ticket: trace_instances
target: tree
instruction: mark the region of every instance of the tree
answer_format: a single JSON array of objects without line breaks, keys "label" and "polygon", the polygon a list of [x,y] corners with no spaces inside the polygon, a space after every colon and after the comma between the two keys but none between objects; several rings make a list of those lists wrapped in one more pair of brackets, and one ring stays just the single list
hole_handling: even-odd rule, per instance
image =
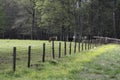
[{"label": "tree", "polygon": [[[74,34],[75,36],[77,35],[81,36],[92,35],[106,36],[115,37],[113,36],[119,37],[120,25],[119,20],[120,22],[120,14],[119,16],[120,10],[120,1],[118,0],[116,0],[115,6],[113,6],[112,0],[0,0],[2,4],[1,3],[0,12],[0,16],[1,14],[0,20],[1,18],[0,25],[1,30],[0,32],[5,35],[6,38],[20,38],[28,36],[27,38],[36,39],[40,38],[38,37],[42,37],[41,40],[46,35],[48,35],[46,38],[50,36],[55,35],[59,36],[61,39],[62,40],[66,40],[66,37],[72,37]],[[113,13],[115,14],[113,17]]]},{"label": "tree", "polygon": [[5,14],[3,10],[2,6],[0,6],[0,33],[2,34],[2,38],[4,38],[4,34],[6,30],[6,19]]}]

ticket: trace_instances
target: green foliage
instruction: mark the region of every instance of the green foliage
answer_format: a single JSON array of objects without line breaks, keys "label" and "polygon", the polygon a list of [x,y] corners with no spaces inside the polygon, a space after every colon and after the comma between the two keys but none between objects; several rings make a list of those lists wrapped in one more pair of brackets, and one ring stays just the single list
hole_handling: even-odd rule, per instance
[{"label": "green foliage", "polygon": [[4,32],[6,28],[6,19],[4,11],[1,5],[0,7],[0,32]]},{"label": "green foliage", "polygon": [[62,27],[66,28],[63,30],[65,31],[63,32],[68,31],[69,28],[74,27],[72,26],[74,21],[73,22],[74,15],[72,14],[73,12],[72,13],[73,9],[72,11],[73,6],[70,5],[71,1],[63,1],[63,2],[58,0],[57,2],[57,0],[55,1],[45,0],[43,3],[42,11],[40,11],[44,14],[41,16],[41,23],[40,25],[45,28],[49,30],[49,32],[51,32],[56,33],[61,32]]},{"label": "green foliage", "polygon": [[[115,31],[113,25],[113,12],[116,11],[117,18],[116,25],[117,25],[116,30],[118,36],[119,38],[120,25],[119,20],[120,22],[120,14],[119,16],[120,10],[120,2],[119,0],[115,0],[117,1],[115,5],[113,3],[114,0],[16,0],[18,1],[12,0],[0,0],[4,5],[4,6],[0,8],[0,15],[3,17],[0,17],[1,25],[8,26],[6,27],[9,31],[12,30],[14,28],[16,32],[16,34],[22,34],[22,33],[26,34],[30,34],[32,25],[33,15],[33,10],[35,10],[34,23],[34,28],[33,32],[37,32],[35,34],[38,32],[41,32],[37,29],[39,28],[41,31],[42,29],[46,30],[46,33],[55,34],[63,34],[68,35],[70,32],[71,34],[76,33],[82,35],[95,35],[108,36],[112,36],[113,38]],[[2,28],[1,31],[3,30],[3,32],[5,28]],[[10,32],[5,32],[8,33]],[[6,20],[7,18],[7,22]]]}]

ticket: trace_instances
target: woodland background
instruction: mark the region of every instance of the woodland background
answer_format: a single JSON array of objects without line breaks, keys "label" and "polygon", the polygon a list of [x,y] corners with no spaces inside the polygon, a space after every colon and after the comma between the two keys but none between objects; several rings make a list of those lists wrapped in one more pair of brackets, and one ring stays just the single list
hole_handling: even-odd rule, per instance
[{"label": "woodland background", "polygon": [[0,0],[0,38],[5,39],[48,39],[49,36],[57,35],[60,40],[64,40],[67,38],[65,37],[79,36],[86,36],[90,35],[105,36],[117,38],[120,38],[120,0]]}]

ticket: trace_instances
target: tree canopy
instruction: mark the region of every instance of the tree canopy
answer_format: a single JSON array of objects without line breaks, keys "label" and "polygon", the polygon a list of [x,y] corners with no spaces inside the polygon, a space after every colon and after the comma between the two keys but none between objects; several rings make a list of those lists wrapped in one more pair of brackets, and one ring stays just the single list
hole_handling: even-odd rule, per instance
[{"label": "tree canopy", "polygon": [[83,36],[92,35],[104,36],[115,37],[120,38],[120,12],[120,0],[0,0],[0,38],[20,38],[43,39],[40,37],[45,37],[46,35],[46,38],[52,35],[56,35],[60,37],[62,39],[65,37],[70,36],[68,37],[75,35]]}]

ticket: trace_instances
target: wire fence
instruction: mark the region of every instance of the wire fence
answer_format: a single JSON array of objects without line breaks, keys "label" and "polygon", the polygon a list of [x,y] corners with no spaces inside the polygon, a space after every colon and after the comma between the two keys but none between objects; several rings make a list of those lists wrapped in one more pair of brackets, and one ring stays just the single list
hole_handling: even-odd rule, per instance
[{"label": "wire fence", "polygon": [[[29,67],[27,68],[29,68],[33,66],[37,66],[41,63],[42,63],[56,59],[59,59],[69,55],[73,55],[82,52],[80,51],[84,51],[92,49],[95,47],[99,46],[105,43],[105,40],[101,39],[93,39],[89,40],[83,40],[80,42],[74,42],[60,41],[62,42],[58,41],[54,41],[47,43],[43,43],[43,45],[35,47],[36,46],[31,46],[29,45],[28,47],[24,48],[18,47],[14,47],[8,50],[11,50],[9,51],[6,50],[6,53],[5,53],[2,55],[0,55],[0,70],[4,70],[9,69],[15,71],[18,69],[23,68]],[[6,55],[8,56],[4,55],[4,54],[8,54]]]}]

